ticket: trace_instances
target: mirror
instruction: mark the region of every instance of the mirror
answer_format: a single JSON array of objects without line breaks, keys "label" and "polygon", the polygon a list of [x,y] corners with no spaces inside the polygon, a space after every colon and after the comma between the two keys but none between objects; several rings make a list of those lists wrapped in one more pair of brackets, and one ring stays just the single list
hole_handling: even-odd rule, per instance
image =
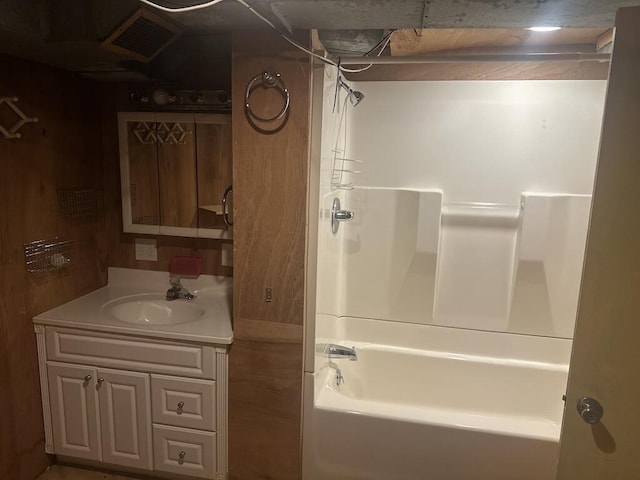
[{"label": "mirror", "polygon": [[131,112],[119,112],[119,134],[123,220],[123,232],[210,238],[231,238],[231,231],[223,217],[223,197],[231,182],[232,171],[231,130],[230,115],[216,114]]}]

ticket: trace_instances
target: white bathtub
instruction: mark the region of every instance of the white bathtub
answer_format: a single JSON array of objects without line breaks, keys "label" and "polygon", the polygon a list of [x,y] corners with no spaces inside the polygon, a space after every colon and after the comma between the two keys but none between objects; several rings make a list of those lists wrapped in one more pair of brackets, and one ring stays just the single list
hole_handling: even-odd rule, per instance
[{"label": "white bathtub", "polygon": [[[387,322],[349,318],[328,320],[331,326],[320,341],[357,347],[358,360],[327,359],[318,354],[313,381],[309,375],[307,387],[313,386],[313,401],[306,404],[304,480],[552,480],[554,476],[566,384],[571,343],[566,340],[418,325],[391,325]],[[336,385],[336,367],[341,373],[345,382]]]}]

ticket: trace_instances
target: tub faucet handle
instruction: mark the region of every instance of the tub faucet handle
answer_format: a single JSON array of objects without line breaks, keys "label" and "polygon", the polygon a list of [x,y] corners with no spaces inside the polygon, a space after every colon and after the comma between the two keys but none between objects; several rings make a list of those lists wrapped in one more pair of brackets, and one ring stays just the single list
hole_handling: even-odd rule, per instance
[{"label": "tub faucet handle", "polygon": [[353,220],[354,214],[352,211],[342,210],[339,198],[335,198],[332,203],[331,212],[331,230],[334,235],[337,233],[339,226],[339,222],[349,221]]}]

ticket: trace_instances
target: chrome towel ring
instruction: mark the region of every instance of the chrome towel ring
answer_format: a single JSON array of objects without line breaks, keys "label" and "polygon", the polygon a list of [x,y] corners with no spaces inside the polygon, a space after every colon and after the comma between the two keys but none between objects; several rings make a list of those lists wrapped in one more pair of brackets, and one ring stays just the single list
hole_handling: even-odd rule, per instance
[{"label": "chrome towel ring", "polygon": [[[247,84],[245,91],[245,112],[253,119],[260,122],[269,123],[282,119],[286,114],[290,106],[290,95],[288,90],[285,86],[280,74],[278,73],[273,74],[269,72],[265,71],[257,75]],[[258,88],[278,88],[284,100],[283,108],[274,116],[270,118],[264,118],[259,116],[251,110],[250,99],[252,93]]]}]

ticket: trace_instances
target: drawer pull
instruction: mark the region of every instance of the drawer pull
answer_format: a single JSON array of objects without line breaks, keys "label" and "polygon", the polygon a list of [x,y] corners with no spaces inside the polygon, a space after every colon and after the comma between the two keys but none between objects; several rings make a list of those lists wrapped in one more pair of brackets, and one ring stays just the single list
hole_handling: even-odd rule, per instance
[{"label": "drawer pull", "polygon": [[181,465],[184,463],[184,459],[186,454],[184,451],[182,451],[179,453],[179,457],[178,464]]},{"label": "drawer pull", "polygon": [[[176,414],[181,415],[183,412],[184,402],[182,401],[180,401],[177,406]],[[184,453],[183,451],[182,453]]]}]

